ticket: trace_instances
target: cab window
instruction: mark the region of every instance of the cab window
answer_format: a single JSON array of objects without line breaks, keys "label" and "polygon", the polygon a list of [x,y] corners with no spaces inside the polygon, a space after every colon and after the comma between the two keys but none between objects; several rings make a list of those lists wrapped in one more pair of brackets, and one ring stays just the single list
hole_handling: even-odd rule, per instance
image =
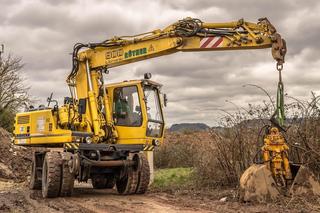
[{"label": "cab window", "polygon": [[161,137],[162,135],[164,125],[162,113],[160,103],[158,92],[156,88],[148,86],[144,86],[144,100],[146,105],[148,122],[147,125],[147,131],[146,135],[152,137]]},{"label": "cab window", "polygon": [[142,121],[141,108],[139,100],[139,95],[136,86],[129,86],[127,87],[116,88],[114,89],[113,110],[113,115],[115,124],[119,126],[133,126],[133,127],[142,125]]}]

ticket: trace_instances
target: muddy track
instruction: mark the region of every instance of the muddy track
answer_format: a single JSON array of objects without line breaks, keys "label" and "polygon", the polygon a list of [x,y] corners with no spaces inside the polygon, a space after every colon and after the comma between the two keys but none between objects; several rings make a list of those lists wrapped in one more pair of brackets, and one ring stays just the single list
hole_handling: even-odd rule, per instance
[{"label": "muddy track", "polygon": [[180,211],[187,212],[193,212],[198,209],[179,207],[163,202],[161,198],[154,195],[155,194],[145,195],[130,195],[126,196],[120,195],[113,189],[92,189],[89,184],[82,184],[76,186],[72,197],[64,198],[43,199],[41,196],[41,191],[31,191],[21,184],[9,183],[7,182],[0,185],[0,212],[80,212],[146,212],[147,209],[150,212],[176,212]]},{"label": "muddy track", "polygon": [[40,191],[30,191],[25,185],[12,182],[8,182],[0,181],[0,212],[37,212],[41,213],[46,212],[90,212],[136,212],[140,213],[151,212],[163,212],[167,213],[178,212],[221,212],[225,213],[238,212],[320,212],[319,205],[306,208],[308,206],[288,207],[284,205],[256,204],[241,203],[228,197],[228,201],[220,201],[221,196],[229,196],[220,192],[213,194],[205,195],[207,194],[197,195],[188,193],[176,195],[171,194],[150,192],[143,195],[120,195],[113,189],[93,189],[90,184],[76,184],[72,197],[63,197],[47,199],[43,199]]}]

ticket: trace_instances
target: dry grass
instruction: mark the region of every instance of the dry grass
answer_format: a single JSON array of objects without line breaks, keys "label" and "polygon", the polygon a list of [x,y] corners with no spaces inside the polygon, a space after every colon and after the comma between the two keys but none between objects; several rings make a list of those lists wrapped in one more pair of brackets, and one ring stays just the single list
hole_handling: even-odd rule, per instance
[{"label": "dry grass", "polygon": [[[272,103],[263,102],[261,105],[250,105],[245,109],[243,108],[234,113],[225,112],[225,116],[220,120],[220,124],[223,128],[213,128],[209,131],[184,134],[185,133],[167,133],[164,144],[155,154],[155,158],[156,166],[161,168],[172,167],[194,167],[194,180],[198,185],[215,187],[216,186],[237,186],[241,175],[253,162],[259,161],[259,150],[263,143],[263,136],[266,130],[271,124],[268,118],[270,118],[274,109]],[[320,113],[318,105],[320,98],[315,96],[309,101],[304,101],[296,100],[285,106],[288,118],[287,130],[284,134],[290,147],[290,159],[295,163],[301,163],[311,168],[318,178],[320,177]]]}]

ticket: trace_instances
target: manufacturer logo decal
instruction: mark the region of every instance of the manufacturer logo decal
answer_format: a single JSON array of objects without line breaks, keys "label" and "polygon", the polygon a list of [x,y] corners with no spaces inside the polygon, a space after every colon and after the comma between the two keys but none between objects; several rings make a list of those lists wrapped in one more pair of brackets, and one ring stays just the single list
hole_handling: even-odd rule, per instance
[{"label": "manufacturer logo decal", "polygon": [[123,49],[117,49],[110,51],[106,52],[106,57],[107,61],[109,59],[120,57],[123,56]]},{"label": "manufacturer logo decal", "polygon": [[130,50],[126,52],[125,53],[125,59],[138,56],[142,55],[147,54],[147,48],[142,48],[134,50]]}]

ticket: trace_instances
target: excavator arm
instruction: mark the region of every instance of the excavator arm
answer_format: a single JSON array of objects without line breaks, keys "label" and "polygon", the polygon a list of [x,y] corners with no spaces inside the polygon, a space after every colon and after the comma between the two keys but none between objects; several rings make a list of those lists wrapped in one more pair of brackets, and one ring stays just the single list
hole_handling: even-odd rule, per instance
[{"label": "excavator arm", "polygon": [[[75,60],[82,61],[89,59],[91,68],[93,69],[101,67],[110,68],[135,62],[151,58],[170,54],[181,51],[189,52],[200,51],[235,50],[236,49],[251,49],[272,48],[272,56],[280,66],[284,63],[284,59],[286,52],[286,46],[284,41],[270,22],[265,18],[259,19],[258,23],[253,23],[247,22],[242,19],[236,22],[220,23],[207,23],[203,22],[198,19],[186,18],[171,25],[162,30],[156,30],[142,34],[133,36],[129,36],[115,37],[100,43],[82,44],[75,45]],[[77,56],[79,49],[84,47],[89,48]],[[75,69],[68,78],[69,81],[74,75]]]},{"label": "excavator arm", "polygon": [[[112,116],[108,107],[104,107],[105,111],[103,116],[98,109],[99,89],[103,80],[102,73],[107,71],[110,68],[152,58],[175,53],[180,51],[185,52],[237,50],[271,48],[273,58],[276,60],[278,69],[282,69],[286,52],[286,44],[271,23],[265,18],[259,19],[258,23],[253,23],[247,22],[242,19],[238,21],[225,23],[205,23],[198,19],[190,18],[186,18],[168,26],[162,30],[157,30],[133,36],[114,37],[100,43],[78,44],[75,45],[73,55],[73,67],[71,72],[67,79],[73,98],[77,99],[82,98],[88,98],[90,111],[89,115],[94,131],[94,135],[100,137],[106,134],[101,127],[106,124],[112,128],[113,125]],[[104,99],[100,105],[109,106],[107,94],[104,94]]]}]

